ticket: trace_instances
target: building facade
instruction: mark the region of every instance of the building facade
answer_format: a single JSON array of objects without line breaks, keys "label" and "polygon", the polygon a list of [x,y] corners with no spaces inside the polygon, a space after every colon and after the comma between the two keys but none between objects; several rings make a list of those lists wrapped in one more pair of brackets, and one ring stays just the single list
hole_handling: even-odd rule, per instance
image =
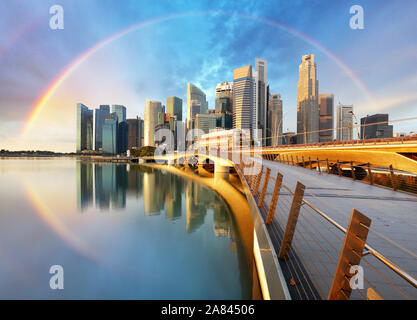
[{"label": "building facade", "polygon": [[353,139],[353,105],[345,105],[339,104],[337,107],[337,112],[336,125],[337,135],[336,139],[339,141],[349,141]]},{"label": "building facade", "polygon": [[137,117],[136,119],[127,119],[128,129],[128,149],[135,149],[140,147],[143,146],[143,138],[144,122],[141,118]]},{"label": "building facade", "polygon": [[76,107],[76,152],[80,152],[86,150],[93,150],[93,110],[88,109],[88,107],[81,103],[78,103]]},{"label": "building facade", "polygon": [[145,103],[144,126],[144,146],[155,146],[155,140],[154,142],[155,132],[155,128],[158,123],[158,113],[162,111],[162,106],[161,102],[157,101],[152,101],[147,98]]},{"label": "building facade", "polygon": [[283,142],[282,136],[283,128],[282,130],[283,124],[283,103],[280,94],[273,94],[269,96],[268,119],[270,123],[268,126],[271,131],[266,133],[270,140],[268,145],[273,146],[280,146]]},{"label": "building facade", "polygon": [[362,118],[361,119],[361,139],[387,138],[393,138],[393,125],[388,125],[389,119],[389,114],[376,114]]},{"label": "building facade", "polygon": [[232,113],[233,111],[233,83],[231,82],[221,82],[216,86],[215,107],[216,113]]},{"label": "building facade", "polygon": [[334,119],[333,115],[334,105],[334,94],[319,94],[319,102],[320,118],[319,131],[320,129],[319,136],[319,142],[328,142],[334,140]]},{"label": "building facade", "polygon": [[299,81],[297,87],[297,143],[303,144],[306,143],[314,143],[319,142],[319,121],[320,119],[318,101],[318,93],[317,66],[314,59],[314,54],[310,55],[306,55],[302,57],[302,61],[299,67]]},{"label": "building facade", "polygon": [[171,115],[175,115],[177,120],[178,121],[182,121],[182,106],[183,102],[182,99],[179,98],[175,96],[171,97],[168,97],[166,103],[166,113],[170,114]]},{"label": "building facade", "polygon": [[259,141],[264,145],[265,139],[262,138],[266,136],[267,120],[267,61],[259,58],[255,58],[254,86],[254,102],[252,108],[252,135],[254,139],[263,139]]},{"label": "building facade", "polygon": [[252,118],[253,96],[254,96],[252,71],[252,67],[250,65],[235,69],[234,68],[233,75],[233,128],[241,130],[252,130]]},{"label": "building facade", "polygon": [[103,124],[102,131],[103,132],[102,137],[102,145],[103,153],[117,154],[118,152],[118,141],[117,137],[118,125],[118,114],[113,112],[106,117]]},{"label": "building facade", "polygon": [[205,93],[200,89],[198,87],[191,83],[187,83],[187,130],[192,129],[193,111],[193,101],[198,101],[200,105],[200,109],[199,113],[204,114],[206,114],[208,109],[208,102],[207,102]]},{"label": "building facade", "polygon": [[99,109],[95,109],[95,150],[97,151],[101,151],[102,149],[102,128],[105,118],[109,115],[110,111],[110,106],[108,105],[100,105]]},{"label": "building facade", "polygon": [[217,127],[217,116],[214,112],[209,114],[197,114],[195,120],[195,129],[201,130],[206,134],[213,130]]}]

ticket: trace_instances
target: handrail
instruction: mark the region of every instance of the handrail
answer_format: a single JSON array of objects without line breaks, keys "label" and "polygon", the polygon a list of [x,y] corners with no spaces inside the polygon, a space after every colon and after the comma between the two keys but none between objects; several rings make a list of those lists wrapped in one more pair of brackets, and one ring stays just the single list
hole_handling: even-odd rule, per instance
[{"label": "handrail", "polygon": [[[383,263],[416,288],[417,288],[417,279],[413,278],[410,274],[405,271],[377,250],[371,246],[365,243],[365,247],[371,255],[372,255],[376,258]],[[328,216],[323,212],[315,207],[307,201],[303,199],[302,201],[313,210],[319,214],[325,219],[345,234],[347,231],[344,227],[339,224],[333,219]],[[292,190],[284,185],[282,187],[284,188],[292,194],[293,194]]]}]

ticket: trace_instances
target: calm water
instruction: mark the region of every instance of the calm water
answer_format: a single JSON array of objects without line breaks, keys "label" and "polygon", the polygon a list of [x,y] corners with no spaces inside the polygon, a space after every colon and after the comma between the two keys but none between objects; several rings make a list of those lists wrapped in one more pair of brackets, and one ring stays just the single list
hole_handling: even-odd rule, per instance
[{"label": "calm water", "polygon": [[[252,297],[252,270],[246,259],[229,210],[221,198],[209,188],[169,173],[136,165],[91,163],[70,159],[29,160],[25,159],[0,159],[0,298],[68,299],[72,298],[87,299],[247,299]],[[50,277],[49,270],[52,265],[61,265],[64,270],[64,290],[51,290],[49,284]]]}]

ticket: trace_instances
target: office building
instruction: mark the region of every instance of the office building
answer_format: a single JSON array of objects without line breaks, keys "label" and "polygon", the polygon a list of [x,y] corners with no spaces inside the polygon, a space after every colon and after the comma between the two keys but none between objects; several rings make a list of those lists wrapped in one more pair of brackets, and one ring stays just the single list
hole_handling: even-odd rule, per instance
[{"label": "office building", "polygon": [[196,100],[197,102],[198,100],[200,109],[198,113],[202,114],[206,114],[208,109],[208,102],[207,102],[205,93],[200,89],[198,87],[191,83],[187,83],[187,130],[192,129],[193,113],[193,106],[197,105]]},{"label": "office building", "polygon": [[374,114],[376,115],[367,116],[361,119],[361,139],[387,138],[393,138],[393,125],[389,125],[389,114]]},{"label": "office building", "polygon": [[233,74],[233,128],[241,130],[251,130],[252,126],[251,125],[252,111],[254,91],[253,88],[252,67],[251,65],[234,69]]},{"label": "office building", "polygon": [[252,135],[254,139],[262,139],[259,141],[263,146],[265,139],[262,138],[266,136],[267,119],[267,61],[259,58],[255,58],[254,86],[254,102],[252,108],[252,125],[253,131]]},{"label": "office building", "polygon": [[117,115],[118,120],[117,137],[118,140],[117,145],[118,145],[118,149],[117,153],[122,154],[126,152],[128,147],[128,126],[126,120],[126,107],[122,105],[117,105],[113,104],[111,108],[112,113],[116,113]]},{"label": "office building", "polygon": [[269,146],[278,146],[282,144],[283,110],[283,103],[280,94],[273,94],[269,96],[268,103],[269,103],[268,114],[268,119],[270,123],[268,127],[270,128],[270,132],[267,132],[267,137],[268,135],[270,141]]},{"label": "office building", "polygon": [[155,128],[158,123],[158,116],[159,112],[162,112],[162,106],[161,102],[157,101],[152,101],[147,98],[145,103],[144,126],[144,146],[155,146],[154,135],[155,137]]},{"label": "office building", "polygon": [[118,141],[117,137],[118,125],[118,117],[117,113],[114,112],[110,114],[105,118],[102,128],[102,149],[103,153],[117,154],[118,152]]},{"label": "office building", "polygon": [[206,134],[210,132],[212,130],[216,128],[217,124],[217,116],[214,112],[209,114],[197,114],[195,118],[195,129],[201,130]]},{"label": "office building", "polygon": [[97,151],[101,151],[102,149],[102,127],[105,119],[110,112],[110,108],[109,105],[100,105],[99,109],[95,109],[95,150]]},{"label": "office building", "polygon": [[183,103],[182,99],[179,98],[175,96],[171,97],[169,97],[167,98],[166,107],[166,113],[167,113],[173,116],[174,114],[176,117],[177,121],[182,121],[182,103]]},{"label": "office building", "polygon": [[215,109],[216,113],[232,113],[233,111],[233,83],[231,82],[220,82],[216,87],[215,105]]},{"label": "office building", "polygon": [[299,67],[299,81],[297,87],[297,143],[314,143],[319,142],[319,121],[320,119],[318,101],[318,90],[317,69],[317,65],[315,64],[314,55],[306,55],[302,57],[302,61]]},{"label": "office building", "polygon": [[127,119],[128,129],[128,149],[135,149],[141,147],[143,144],[143,134],[144,124],[143,126],[144,121],[140,118],[138,117],[135,119]]},{"label": "office building", "polygon": [[78,103],[76,109],[77,114],[76,119],[76,152],[81,152],[85,150],[93,150],[93,110],[88,109],[84,104]]},{"label": "office building", "polygon": [[319,142],[328,142],[334,140],[333,135],[334,127],[333,125],[334,121],[333,117],[334,103],[334,94],[319,94],[319,110],[320,118],[319,131],[320,129],[319,136]]},{"label": "office building", "polygon": [[339,141],[349,141],[353,139],[353,105],[345,105],[339,104],[337,107],[336,130],[337,135],[336,139]]}]

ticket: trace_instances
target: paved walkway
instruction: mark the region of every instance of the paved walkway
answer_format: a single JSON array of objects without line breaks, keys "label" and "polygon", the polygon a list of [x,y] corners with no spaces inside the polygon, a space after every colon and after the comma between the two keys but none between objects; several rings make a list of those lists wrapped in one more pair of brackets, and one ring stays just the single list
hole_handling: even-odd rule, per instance
[{"label": "paved walkway", "polygon": [[[368,243],[417,279],[417,196],[407,194],[333,175],[271,161],[262,160],[262,164],[271,169],[271,176],[275,178],[279,171],[283,176],[283,183],[293,191],[298,180],[306,186],[304,199],[346,228],[353,208],[372,219],[371,230],[368,236]],[[308,272],[304,276],[309,276],[322,297],[326,299],[344,238],[344,234],[331,225],[306,205],[303,205],[296,231],[293,247],[298,258],[294,260],[293,265],[302,262]],[[412,299],[417,299],[417,290],[369,254],[362,262],[365,278],[369,283],[365,281],[365,289],[371,285],[386,299],[403,299],[407,296]],[[289,208],[293,197],[286,189],[281,189],[275,219],[281,229],[285,229]],[[271,179],[265,201],[269,205],[274,184]],[[366,289],[352,293],[352,299],[361,299],[360,293],[366,297]],[[412,254],[405,252],[387,240],[372,231],[376,232],[388,238]],[[299,277],[304,277],[301,267]],[[296,288],[302,294],[303,288]],[[260,161],[257,157],[252,159]]]}]

